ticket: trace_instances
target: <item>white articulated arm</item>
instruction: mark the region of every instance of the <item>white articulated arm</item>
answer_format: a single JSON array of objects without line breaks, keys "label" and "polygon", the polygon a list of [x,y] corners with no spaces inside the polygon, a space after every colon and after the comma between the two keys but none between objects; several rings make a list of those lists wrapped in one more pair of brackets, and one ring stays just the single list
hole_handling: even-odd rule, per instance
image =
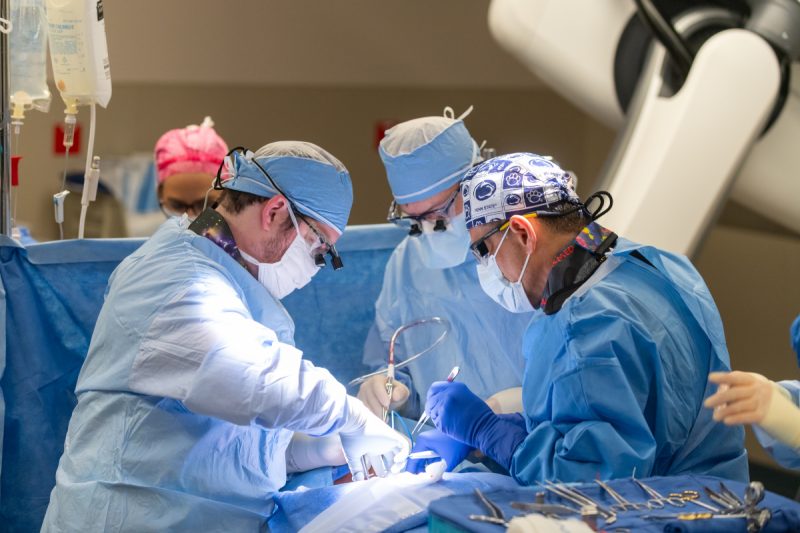
[{"label": "white articulated arm", "polygon": [[646,242],[678,253],[691,254],[699,244],[710,222],[724,199],[745,156],[763,128],[777,96],[781,77],[778,59],[767,42],[754,33],[739,29],[730,29],[714,35],[699,49],[684,86],[674,96],[662,96],[665,50],[657,43],[641,79],[633,109],[629,110],[629,123],[618,160],[607,186],[614,198],[614,208],[603,220],[604,225],[635,241]]}]

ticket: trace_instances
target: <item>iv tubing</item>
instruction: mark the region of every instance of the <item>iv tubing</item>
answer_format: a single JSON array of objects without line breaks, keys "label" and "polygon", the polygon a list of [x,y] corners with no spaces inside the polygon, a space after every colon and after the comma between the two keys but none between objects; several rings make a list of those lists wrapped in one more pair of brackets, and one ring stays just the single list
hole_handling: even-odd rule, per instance
[{"label": "iv tubing", "polygon": [[[93,157],[93,152],[95,136],[96,118],[96,103],[92,102],[90,106],[90,122],[89,137],[86,156],[86,163],[84,175],[84,188],[88,186],[87,179],[91,170],[91,165]],[[82,203],[79,224],[78,238],[83,240],[86,215],[88,210],[88,202]]]}]

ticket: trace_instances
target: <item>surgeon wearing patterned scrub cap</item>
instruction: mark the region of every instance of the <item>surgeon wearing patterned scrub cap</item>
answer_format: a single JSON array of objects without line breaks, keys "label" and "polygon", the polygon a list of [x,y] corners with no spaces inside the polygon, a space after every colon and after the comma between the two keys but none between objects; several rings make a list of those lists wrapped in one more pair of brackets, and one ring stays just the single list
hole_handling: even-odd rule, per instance
[{"label": "surgeon wearing patterned scrub cap", "polygon": [[[702,409],[703,398],[709,395],[708,373],[731,368],[719,314],[705,283],[688,258],[624,239],[595,221],[610,208],[611,195],[600,191],[582,202],[569,185],[569,175],[553,162],[532,153],[516,153],[495,157],[472,169],[463,182],[464,212],[483,291],[503,307],[518,314],[538,310],[523,336],[518,336],[526,361],[522,392],[523,414],[495,415],[465,383],[440,381],[432,385],[427,397],[427,411],[439,431],[461,445],[478,448],[525,486],[556,478],[566,482],[627,477],[635,470],[642,477],[695,473],[747,481],[748,469],[742,429],[714,423],[710,409]],[[415,452],[434,448],[418,441]]]}]

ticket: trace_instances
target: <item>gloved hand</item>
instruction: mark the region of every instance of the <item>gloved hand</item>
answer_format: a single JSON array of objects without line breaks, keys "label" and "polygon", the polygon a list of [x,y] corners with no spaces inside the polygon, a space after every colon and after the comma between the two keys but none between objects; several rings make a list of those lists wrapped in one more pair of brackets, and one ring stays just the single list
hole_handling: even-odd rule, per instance
[{"label": "gloved hand", "polygon": [[731,372],[711,372],[708,380],[719,385],[717,392],[706,399],[704,403],[705,407],[714,409],[713,414],[713,420],[723,422],[728,425],[747,424],[761,424],[767,415],[771,404],[774,391],[772,382],[760,374],[740,371]]},{"label": "gloved hand", "polygon": [[409,390],[403,383],[396,379],[394,381],[391,404],[385,387],[386,379],[386,375],[375,375],[363,382],[360,387],[357,396],[372,412],[378,416],[382,416],[382,411],[385,409],[397,410],[405,404],[409,397]]},{"label": "gloved hand", "polygon": [[400,471],[406,462],[409,451],[409,442],[372,413],[361,401],[348,395],[348,420],[339,433],[346,460],[354,481],[365,480],[371,463],[377,473],[381,473],[388,469],[395,473]]},{"label": "gloved hand", "polygon": [[427,396],[427,411],[436,427],[445,434],[472,447],[477,448],[490,457],[503,467],[509,469],[514,451],[528,434],[521,415],[503,416],[495,414],[487,404],[460,382],[441,381],[432,383]]},{"label": "gloved hand", "polygon": [[313,437],[301,433],[295,432],[286,451],[286,465],[288,473],[303,472],[325,466],[337,466],[345,464],[346,460],[343,452],[340,439],[335,435],[331,435],[319,437]]},{"label": "gloved hand", "polygon": [[[426,451],[430,450],[438,454],[446,463],[446,471],[450,472],[467,457],[473,448],[468,445],[454,439],[437,430],[431,430],[419,434],[413,447],[412,452]],[[413,473],[419,473],[424,471],[427,465],[441,460],[433,457],[433,459],[409,459],[406,468],[407,471]]]}]

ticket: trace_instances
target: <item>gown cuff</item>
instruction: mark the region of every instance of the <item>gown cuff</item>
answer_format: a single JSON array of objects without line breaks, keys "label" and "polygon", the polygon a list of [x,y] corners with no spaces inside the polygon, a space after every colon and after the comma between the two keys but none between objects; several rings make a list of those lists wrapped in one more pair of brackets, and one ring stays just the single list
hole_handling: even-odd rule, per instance
[{"label": "gown cuff", "polygon": [[777,440],[795,449],[800,449],[800,409],[791,401],[791,397],[788,392],[776,383],[772,383],[774,390],[766,416],[760,425],[767,433]]}]

